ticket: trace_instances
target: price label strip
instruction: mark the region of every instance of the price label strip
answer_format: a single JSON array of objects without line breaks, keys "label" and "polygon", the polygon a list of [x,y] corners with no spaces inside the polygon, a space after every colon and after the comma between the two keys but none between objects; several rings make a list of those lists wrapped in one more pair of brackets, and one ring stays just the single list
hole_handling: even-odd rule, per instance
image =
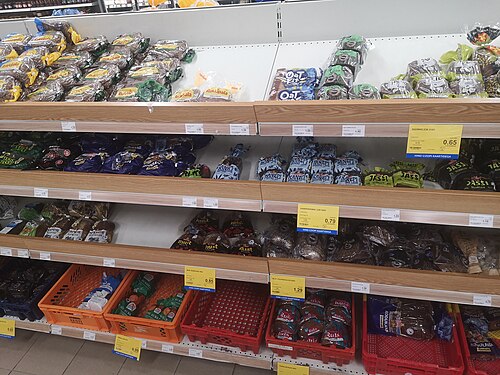
[{"label": "price label strip", "polygon": [[15,337],[15,321],[10,319],[8,319],[0,318],[0,337],[4,338],[11,339]]},{"label": "price label strip", "polygon": [[300,301],[305,301],[305,278],[303,277],[288,276],[282,275],[271,274],[270,282],[271,284],[271,295],[273,298],[286,299],[290,299]]},{"label": "price label strip", "polygon": [[297,225],[297,232],[304,232],[335,235],[338,235],[339,211],[339,207],[337,206],[316,205],[310,204],[298,204]]},{"label": "price label strip", "polygon": [[458,159],[462,135],[463,125],[444,125],[422,124],[410,124],[407,145],[406,158],[429,158],[452,159]]},{"label": "price label strip", "polygon": [[142,344],[142,340],[134,338],[121,335],[116,335],[115,343],[113,353],[120,355],[133,360],[139,361],[140,357]]},{"label": "price label strip", "polygon": [[211,268],[199,267],[185,266],[184,279],[184,285],[186,289],[206,291],[211,292],[215,292],[216,286],[216,273],[215,269]]},{"label": "price label strip", "polygon": [[304,366],[293,364],[288,363],[278,362],[277,370],[277,374],[280,375],[309,375],[309,368],[308,366]]}]

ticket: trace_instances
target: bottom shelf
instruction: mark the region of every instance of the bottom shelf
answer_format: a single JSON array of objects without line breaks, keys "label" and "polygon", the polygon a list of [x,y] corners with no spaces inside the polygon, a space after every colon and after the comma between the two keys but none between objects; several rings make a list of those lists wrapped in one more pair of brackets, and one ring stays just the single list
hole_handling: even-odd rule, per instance
[{"label": "bottom shelf", "polygon": [[[198,342],[190,342],[186,336],[179,344],[150,340],[142,340],[142,349],[198,358],[209,360],[236,364],[253,368],[277,370],[278,363],[282,362],[309,366],[309,375],[343,374],[352,374],[367,375],[359,359],[347,365],[339,367],[334,364],[325,364],[320,361],[301,358],[281,357],[276,356],[270,349],[263,347],[258,355],[251,352],[242,352],[236,348],[212,344],[202,344]],[[49,324],[44,318],[33,322],[20,320],[14,317],[5,316],[4,318],[15,320],[17,329],[28,330],[97,342],[113,345],[115,341],[115,334],[104,332],[99,332]]]}]

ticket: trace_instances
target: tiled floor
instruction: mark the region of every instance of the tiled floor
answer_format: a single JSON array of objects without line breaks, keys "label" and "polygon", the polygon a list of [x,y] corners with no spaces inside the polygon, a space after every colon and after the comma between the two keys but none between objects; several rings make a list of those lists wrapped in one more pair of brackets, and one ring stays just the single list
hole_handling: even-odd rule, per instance
[{"label": "tiled floor", "polygon": [[223,375],[268,375],[275,374],[271,371],[262,370],[235,365],[144,350],[141,354],[141,360],[138,362],[123,358],[112,353],[111,345],[22,330],[17,330],[15,340],[0,339],[0,375],[77,375],[81,374],[106,375],[204,375],[212,374]]}]

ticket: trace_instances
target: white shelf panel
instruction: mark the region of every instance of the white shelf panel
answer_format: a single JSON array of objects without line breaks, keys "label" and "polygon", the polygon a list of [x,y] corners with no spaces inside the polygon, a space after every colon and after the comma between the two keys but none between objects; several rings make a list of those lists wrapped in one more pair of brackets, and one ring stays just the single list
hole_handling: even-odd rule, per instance
[{"label": "white shelf panel", "polygon": [[98,2],[90,2],[88,3],[73,4],[63,5],[59,5],[39,7],[21,8],[0,10],[0,14],[19,13],[33,12],[40,11],[60,9],[79,8],[84,8],[96,6]]}]

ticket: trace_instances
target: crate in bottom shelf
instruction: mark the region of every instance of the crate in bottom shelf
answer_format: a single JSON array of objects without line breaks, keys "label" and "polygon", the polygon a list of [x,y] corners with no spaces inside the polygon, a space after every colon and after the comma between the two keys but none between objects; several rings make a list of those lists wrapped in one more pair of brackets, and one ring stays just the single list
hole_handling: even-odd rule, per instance
[{"label": "crate in bottom shelf", "polygon": [[105,318],[111,325],[111,332],[117,334],[141,338],[178,343],[181,341],[183,336],[180,325],[182,320],[185,315],[194,295],[192,291],[187,292],[172,322],[167,322],[160,320],[147,319],[142,317],[157,300],[169,297],[182,291],[183,285],[183,275],[161,274],[150,274],[159,279],[155,283],[155,292],[142,303],[136,316],[125,316],[112,313],[119,303],[131,294],[131,288],[133,283],[140,272],[134,271],[117,294],[115,301],[116,303],[111,306],[110,312],[105,314]]},{"label": "crate in bottom shelf", "polygon": [[281,357],[288,355],[293,358],[305,358],[319,360],[325,363],[334,363],[338,366],[349,364],[355,358],[356,344],[355,314],[354,295],[351,295],[351,306],[352,316],[351,333],[352,343],[350,348],[341,349],[333,346],[325,346],[319,343],[313,343],[297,341],[290,341],[278,339],[273,336],[272,329],[272,323],[276,318],[278,302],[273,300],[273,306],[271,312],[271,319],[268,325],[266,333],[266,341],[267,347],[271,349],[274,353]]},{"label": "crate in bottom shelf", "polygon": [[224,280],[217,280],[217,292],[197,292],[191,305],[182,323],[182,331],[188,336],[190,341],[199,341],[203,344],[209,343],[240,348],[243,352],[251,350],[258,355],[265,334],[265,330],[269,315],[270,305],[269,289],[268,285]]},{"label": "crate in bottom shelf", "polygon": [[[69,268],[42,299],[38,305],[44,314],[49,323],[59,325],[99,331],[109,332],[110,324],[105,320],[104,315],[115,302],[116,296],[122,286],[128,279],[131,275],[130,271],[113,268],[100,267],[85,265],[74,264]],[[108,275],[116,276],[123,275],[121,282],[101,312],[82,309],[78,307],[89,293],[100,286],[102,278],[104,272]]]},{"label": "crate in bottom shelf", "polygon": [[410,338],[372,334],[368,333],[368,322],[367,301],[363,303],[363,330],[362,359],[364,367],[368,374],[398,375],[463,375],[464,367],[457,329],[454,324],[452,338],[450,342],[436,338],[428,341],[423,341]]}]

